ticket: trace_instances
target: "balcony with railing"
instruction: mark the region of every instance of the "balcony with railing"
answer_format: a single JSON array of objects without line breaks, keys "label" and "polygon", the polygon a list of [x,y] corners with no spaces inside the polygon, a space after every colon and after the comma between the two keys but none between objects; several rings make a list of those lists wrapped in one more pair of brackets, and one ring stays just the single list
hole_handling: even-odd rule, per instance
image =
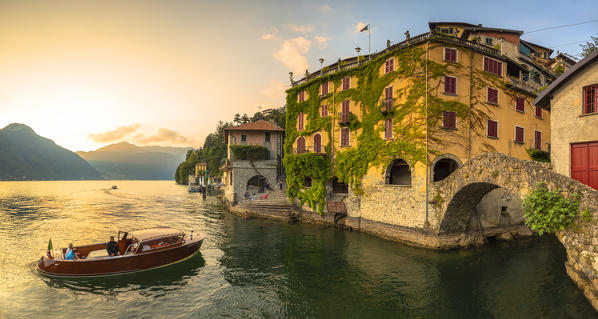
[{"label": "balcony with railing", "polygon": [[448,43],[467,47],[483,53],[495,56],[500,56],[500,51],[477,42],[464,39],[445,34],[433,32],[429,32],[413,37],[409,38],[399,43],[393,45],[379,52],[374,53],[370,55],[364,55],[355,57],[351,57],[343,60],[340,59],[336,62],[313,73],[306,72],[305,76],[301,79],[296,81],[291,81],[292,86],[300,85],[318,77],[333,74],[341,71],[348,70],[364,65],[379,56],[394,50],[407,47],[412,45],[416,45],[430,40]]},{"label": "balcony with railing", "polygon": [[347,125],[350,123],[351,119],[351,112],[340,112],[339,115],[339,124],[342,125]]},{"label": "balcony with railing", "polygon": [[537,94],[538,90],[543,86],[540,82],[530,79],[526,81],[524,81],[516,77],[510,76],[508,76],[505,84],[509,87],[521,90],[525,92],[533,94]]}]

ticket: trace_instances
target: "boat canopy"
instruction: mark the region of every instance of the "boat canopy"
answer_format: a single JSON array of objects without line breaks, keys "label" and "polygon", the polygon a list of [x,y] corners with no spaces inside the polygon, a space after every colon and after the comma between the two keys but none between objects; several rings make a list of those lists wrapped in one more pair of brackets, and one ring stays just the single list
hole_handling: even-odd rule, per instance
[{"label": "boat canopy", "polygon": [[136,238],[140,242],[142,242],[154,239],[167,237],[178,236],[183,236],[185,232],[182,232],[176,229],[168,227],[151,227],[153,228],[148,228],[133,230],[128,233],[132,236]]}]

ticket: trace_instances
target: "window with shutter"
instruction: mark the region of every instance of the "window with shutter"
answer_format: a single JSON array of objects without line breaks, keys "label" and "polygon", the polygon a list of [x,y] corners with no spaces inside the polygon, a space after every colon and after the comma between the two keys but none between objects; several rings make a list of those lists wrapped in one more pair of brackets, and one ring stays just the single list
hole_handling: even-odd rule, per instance
[{"label": "window with shutter", "polygon": [[300,112],[298,115],[297,124],[298,122],[298,131],[302,131],[304,128],[304,114]]},{"label": "window with shutter", "polygon": [[541,118],[542,118],[542,108],[539,106],[535,106],[535,113],[536,117]]},{"label": "window with shutter", "polygon": [[443,127],[445,128],[449,128],[453,129],[456,128],[456,113],[451,111],[444,111],[443,118]]},{"label": "window with shutter", "polygon": [[345,90],[349,89],[350,87],[350,77],[347,76],[342,79],[342,89]]},{"label": "window with shutter", "polygon": [[304,137],[299,137],[297,141],[297,154],[301,154],[305,152],[305,141]]},{"label": "window with shutter", "polygon": [[535,131],[535,149],[540,150],[541,150],[542,140],[542,133],[539,131]]},{"label": "window with shutter", "polygon": [[392,139],[393,135],[392,124],[392,119],[386,119],[385,122],[385,140],[389,140]]},{"label": "window with shutter", "polygon": [[322,96],[326,96],[328,93],[328,82],[323,82],[321,85],[321,94]]},{"label": "window with shutter", "polygon": [[444,48],[444,52],[445,56],[444,57],[446,62],[457,62],[457,50],[453,48]]},{"label": "window with shutter", "polygon": [[349,129],[347,128],[341,128],[341,146],[349,146]]},{"label": "window with shutter", "polygon": [[303,90],[301,91],[299,91],[298,98],[298,102],[302,102],[305,101],[305,91]]},{"label": "window with shutter", "polygon": [[515,129],[515,142],[522,143],[524,143],[524,129],[525,128],[516,126]]},{"label": "window with shutter", "polygon": [[321,117],[325,117],[328,116],[328,105],[323,105],[321,108]]},{"label": "window with shutter", "polygon": [[487,136],[491,138],[498,138],[498,132],[497,128],[498,126],[498,122],[492,120],[488,120],[488,129]]},{"label": "window with shutter", "polygon": [[321,153],[321,135],[319,134],[315,134],[313,139],[314,147],[314,153]]},{"label": "window with shutter", "polygon": [[516,100],[516,110],[520,112],[525,112],[524,101],[525,101],[523,97],[517,97]]},{"label": "window with shutter", "polygon": [[394,59],[392,58],[385,62],[385,73],[389,73],[393,71],[394,71]]},{"label": "window with shutter", "polygon": [[349,120],[350,105],[350,101],[348,100],[344,100],[342,103],[342,107],[341,118],[343,123],[347,123]]},{"label": "window with shutter", "polygon": [[456,94],[456,78],[454,77],[449,76],[445,76],[444,81],[444,93],[447,94]]},{"label": "window with shutter", "polygon": [[594,84],[594,85],[587,86],[583,88],[584,103],[584,107],[582,111],[583,114],[595,113],[598,112],[598,84]]},{"label": "window with shutter", "polygon": [[502,62],[486,57],[484,57],[484,71],[494,74],[498,76],[502,76]]},{"label": "window with shutter", "polygon": [[385,107],[386,111],[390,111],[392,109],[393,105],[393,87],[391,86],[386,88],[385,89]]},{"label": "window with shutter", "polygon": [[493,104],[498,104],[498,90],[497,90],[493,88],[487,88],[487,102]]}]

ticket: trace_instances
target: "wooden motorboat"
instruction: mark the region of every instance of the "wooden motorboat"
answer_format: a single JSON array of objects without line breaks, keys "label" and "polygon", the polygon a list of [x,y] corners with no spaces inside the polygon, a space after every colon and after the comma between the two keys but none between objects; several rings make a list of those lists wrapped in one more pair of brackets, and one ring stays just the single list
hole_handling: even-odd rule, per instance
[{"label": "wooden motorboat", "polygon": [[168,227],[154,227],[124,232],[118,231],[118,256],[108,256],[106,248],[106,242],[82,246],[73,246],[76,258],[71,260],[64,259],[68,248],[63,248],[55,250],[48,249],[48,256],[43,256],[38,262],[38,270],[45,275],[71,277],[100,276],[114,275],[151,269],[166,266],[189,258],[198,252],[205,237],[201,235],[193,236],[193,231],[188,235],[176,229]]}]

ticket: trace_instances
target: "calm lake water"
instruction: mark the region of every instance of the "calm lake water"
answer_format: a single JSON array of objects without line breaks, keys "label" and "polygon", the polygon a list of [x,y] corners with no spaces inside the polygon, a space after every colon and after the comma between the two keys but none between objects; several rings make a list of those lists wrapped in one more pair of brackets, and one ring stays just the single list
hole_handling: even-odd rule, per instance
[{"label": "calm lake water", "polygon": [[[238,218],[224,212],[215,197],[203,201],[200,194],[189,194],[185,187],[166,181],[102,181],[62,182],[0,182],[0,318],[26,317],[153,318],[383,318],[598,318],[592,307],[564,272],[565,251],[556,239],[552,237],[467,250],[440,252],[410,247],[364,234],[317,226]],[[160,269],[102,279],[50,279],[36,274],[35,263],[45,252],[50,237],[56,247],[63,247],[72,241],[76,244],[105,241],[119,230],[153,225],[168,225],[188,232],[191,228],[208,236],[198,255],[184,262]],[[112,184],[119,185],[119,190],[108,190]]]}]

